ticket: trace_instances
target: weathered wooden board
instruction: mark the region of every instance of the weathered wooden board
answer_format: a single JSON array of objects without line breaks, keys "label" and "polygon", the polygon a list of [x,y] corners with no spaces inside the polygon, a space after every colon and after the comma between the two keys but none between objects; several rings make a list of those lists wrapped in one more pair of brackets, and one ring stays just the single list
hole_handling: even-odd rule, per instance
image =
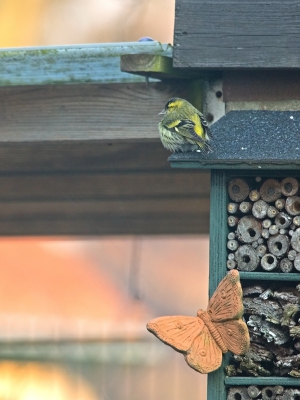
[{"label": "weathered wooden board", "polygon": [[[178,196],[180,199],[183,195],[192,198],[208,198],[209,194],[209,181],[208,174],[200,174],[196,171],[187,172],[170,170],[156,171],[118,171],[118,173],[102,172],[71,173],[47,174],[43,173],[27,174],[0,174],[0,201],[27,201],[31,200],[40,201],[64,201],[72,199],[72,201],[100,200],[109,199],[117,201],[121,198],[125,200],[129,199],[134,200],[152,198],[160,199],[174,197]],[[196,184],[199,179],[201,175],[201,185]]]},{"label": "weathered wooden board", "polygon": [[143,78],[126,73],[121,72],[120,67],[120,56],[123,54],[137,54],[142,53],[172,57],[172,47],[155,41],[151,42],[133,42],[80,45],[36,47],[26,48],[10,48],[0,49],[0,86],[23,85],[67,84],[90,83],[102,83],[141,82]]},{"label": "weathered wooden board", "polygon": [[26,142],[76,140],[101,140],[158,138],[157,124],[161,118],[158,114],[170,97],[176,96],[189,97],[187,92],[186,85],[183,81],[175,82],[161,83],[138,83],[95,85],[59,85],[16,87],[0,88],[0,142]]},{"label": "weathered wooden board", "polygon": [[[149,44],[136,43],[27,49],[0,49],[0,235],[59,235],[204,233],[208,232],[209,188],[208,174],[199,172],[188,174],[171,170],[167,158],[169,154],[160,143],[157,126],[160,119],[159,113],[170,97],[177,96],[189,98],[195,94],[185,80],[146,83],[145,79],[120,72],[120,55],[145,53],[168,58],[172,53],[171,47],[154,42]],[[197,90],[197,97],[201,98],[198,86],[194,85]]]},{"label": "weathered wooden board", "polygon": [[214,0],[209,2],[202,0],[176,0],[173,65],[177,68],[217,68],[221,69],[232,68],[300,68],[300,2],[292,0],[281,1],[253,0]]},{"label": "weathered wooden board", "polygon": [[[208,232],[209,216],[208,212],[200,212],[202,204],[199,200],[198,214],[195,211],[197,207],[193,206],[191,212],[186,212],[184,207],[189,203],[187,198],[182,200],[181,204],[176,207],[170,206],[170,201],[161,202],[153,200],[143,205],[143,201],[139,200],[141,204],[139,212],[134,212],[134,208],[137,203],[131,203],[124,212],[122,209],[122,200],[120,200],[118,207],[115,209],[111,206],[110,212],[105,211],[99,212],[95,203],[91,208],[91,204],[77,203],[75,207],[72,202],[65,203],[61,208],[59,204],[57,210],[53,210],[53,204],[48,204],[42,209],[32,212],[26,208],[26,203],[20,204],[14,208],[13,204],[11,209],[12,215],[5,215],[0,216],[0,235],[5,236],[16,235],[120,235],[137,234],[135,235],[156,234],[202,234]],[[156,209],[160,205],[164,207],[160,210],[148,208],[150,204],[156,203]],[[17,208],[22,209],[22,213],[17,213]],[[128,211],[129,207],[133,207],[129,213]]]},{"label": "weathered wooden board", "polygon": [[182,82],[164,83],[135,83],[95,85],[76,85],[20,86],[0,88],[0,235],[101,234],[139,234],[206,233],[208,229],[209,193],[209,178],[207,173],[203,174],[198,172],[187,173],[172,170],[167,160],[169,154],[161,145],[158,134],[157,125],[160,118],[158,114],[170,97],[177,95],[187,97],[187,85]]},{"label": "weathered wooden board", "polygon": [[158,138],[154,139],[122,140],[85,140],[51,141],[5,142],[0,143],[0,172],[20,172],[24,173],[31,172],[39,172],[86,171],[106,171],[113,172],[124,171],[124,169],[133,170],[137,168],[144,170],[152,170],[169,169],[169,164],[167,158],[169,154],[162,146]]},{"label": "weathered wooden board", "polygon": [[298,71],[280,71],[276,70],[268,71],[259,71],[255,70],[245,71],[246,70],[230,71],[226,70],[223,75],[223,98],[224,102],[247,101],[273,101],[296,100],[300,100],[300,76]]},{"label": "weathered wooden board", "polygon": [[179,171],[174,171],[169,168],[162,171],[133,171],[70,173],[12,173],[0,175],[0,235],[38,235],[65,234],[69,235],[94,234],[145,234],[204,233],[208,232],[209,198],[209,174],[193,171],[189,174]]}]

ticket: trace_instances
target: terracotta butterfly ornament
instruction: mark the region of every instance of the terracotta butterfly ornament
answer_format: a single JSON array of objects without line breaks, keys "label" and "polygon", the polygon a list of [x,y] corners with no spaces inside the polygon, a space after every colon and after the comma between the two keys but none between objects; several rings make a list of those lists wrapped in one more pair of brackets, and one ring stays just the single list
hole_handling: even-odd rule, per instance
[{"label": "terracotta butterfly ornament", "polygon": [[243,312],[242,291],[238,270],[231,270],[221,281],[209,302],[207,311],[198,310],[196,317],[186,316],[169,316],[161,317],[151,320],[147,325],[147,329],[165,343],[184,355],[186,361],[190,367],[201,373],[209,373],[219,368],[222,362],[222,353],[231,352],[238,355],[244,354],[249,350],[250,341],[248,329],[246,324],[242,319]]}]

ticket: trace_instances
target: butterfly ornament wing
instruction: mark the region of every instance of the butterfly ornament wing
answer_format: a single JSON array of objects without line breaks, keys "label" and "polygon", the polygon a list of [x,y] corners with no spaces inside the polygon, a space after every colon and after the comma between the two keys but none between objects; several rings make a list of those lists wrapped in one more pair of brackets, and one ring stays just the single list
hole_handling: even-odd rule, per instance
[{"label": "butterfly ornament wing", "polygon": [[207,311],[199,310],[197,317],[181,316],[172,316],[160,317],[150,321],[147,325],[147,329],[162,341],[176,350],[184,354],[185,359],[189,366],[201,373],[208,373],[220,367],[222,360],[222,352],[226,352],[229,350],[236,354],[244,354],[248,351],[250,340],[247,325],[241,319],[243,313],[242,290],[239,279],[239,273],[235,270],[231,270],[221,282],[209,302]]},{"label": "butterfly ornament wing", "polygon": [[162,341],[166,344],[172,347],[176,350],[180,352],[187,352],[190,348],[193,342],[199,335],[203,329],[204,325],[203,321],[196,317],[182,316],[167,316],[165,317],[160,317],[150,321],[147,325],[147,329]]},{"label": "butterfly ornament wing", "polygon": [[235,354],[244,354],[249,350],[250,340],[248,329],[246,324],[242,319],[244,308],[243,309],[242,291],[238,270],[232,270],[222,280],[209,302],[208,308],[208,312],[212,321],[220,334],[226,347]]},{"label": "butterfly ornament wing", "polygon": [[165,317],[160,317],[150,321],[147,325],[147,329],[166,344],[172,347],[177,351],[183,353],[186,361],[192,368],[201,373],[207,373],[216,369],[221,365],[222,359],[222,351],[213,338],[202,320],[198,317],[178,316],[167,316]]},{"label": "butterfly ornament wing", "polygon": [[222,351],[216,342],[205,324],[201,333],[193,342],[190,348],[185,356],[185,359],[189,366],[195,370],[201,373],[208,373],[213,371],[219,368],[222,362]]}]

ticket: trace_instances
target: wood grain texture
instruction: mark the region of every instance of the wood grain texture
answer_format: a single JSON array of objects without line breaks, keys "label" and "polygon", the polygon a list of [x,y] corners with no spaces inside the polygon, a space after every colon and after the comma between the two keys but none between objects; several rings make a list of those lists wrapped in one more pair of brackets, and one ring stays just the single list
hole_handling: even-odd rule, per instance
[{"label": "wood grain texture", "polygon": [[176,78],[183,79],[199,79],[202,75],[197,71],[182,71],[174,69],[172,65],[172,58],[167,56],[151,54],[127,54],[120,57],[121,61],[120,65],[121,67],[121,71],[140,75],[158,79],[172,79]]},{"label": "wood grain texture", "polygon": [[[81,172],[71,171],[41,172],[31,171],[0,173],[0,235],[82,235],[135,234],[186,234],[207,233],[209,221],[209,174],[192,171],[188,174],[178,170],[174,171],[168,167],[160,170],[143,170],[138,164],[131,170],[109,170],[109,166],[100,172],[90,171]],[[114,156],[110,161],[114,165]]]},{"label": "wood grain texture", "polygon": [[[227,236],[229,230],[227,224],[227,208],[228,200],[226,174],[222,171],[212,171],[211,175],[210,220],[210,254],[209,277],[209,297],[211,297],[219,283],[226,274],[227,244]],[[211,400],[215,399],[222,400],[226,400],[226,392],[224,384],[224,369],[228,362],[228,355],[224,355],[221,367],[208,375],[207,398]]]},{"label": "wood grain texture", "polygon": [[[193,195],[185,196],[172,194],[172,189],[169,194],[153,195],[126,196],[119,191],[119,196],[108,196],[103,186],[101,196],[90,196],[83,192],[84,196],[75,196],[62,189],[51,196],[46,196],[41,186],[40,194],[29,198],[19,198],[20,194],[25,188],[20,186],[18,196],[12,196],[8,199],[0,199],[0,235],[67,235],[150,234],[187,234],[204,233],[208,232],[209,210],[209,198]],[[78,188],[82,187],[82,180],[78,178]],[[47,178],[43,186],[47,185]],[[195,184],[194,178],[191,183]],[[139,187],[135,187],[136,192]],[[153,188],[155,192],[155,184]]]},{"label": "wood grain texture", "polygon": [[83,140],[51,141],[15,142],[11,143],[3,142],[0,145],[0,173],[5,172],[13,173],[20,172],[25,173],[42,172],[46,173],[53,172],[87,172],[85,171],[97,172],[101,171],[106,172],[115,173],[127,170],[131,171],[136,169],[144,171],[154,170],[169,169],[169,165],[167,161],[168,153],[162,146],[159,139],[119,140]]},{"label": "wood grain texture", "polygon": [[158,112],[162,109],[169,98],[175,96],[188,97],[189,87],[182,81],[165,83],[134,83],[95,85],[76,85],[20,86],[0,88],[0,235],[127,234],[207,233],[208,229],[209,191],[208,174],[190,173],[171,170],[167,158],[169,154],[160,143],[157,126],[159,119]]},{"label": "wood grain texture", "polygon": [[177,68],[218,68],[222,69],[231,68],[299,68],[300,62],[300,27],[299,20],[300,6],[299,2],[292,0],[281,1],[277,0],[271,2],[266,0],[214,0],[209,2],[202,0],[176,0],[173,65]]},{"label": "wood grain texture", "polygon": [[[186,197],[200,199],[209,197],[209,174],[195,171],[186,173],[181,171],[164,170],[155,172],[149,171],[126,171],[115,173],[104,172],[68,173],[57,173],[5,174],[0,174],[0,201],[29,201],[33,199],[37,201],[65,201],[71,199],[75,201],[112,199],[118,201],[119,198],[136,200],[140,199],[155,198],[159,199],[175,197]],[[197,184],[198,178],[200,178],[199,183]]]},{"label": "wood grain texture", "polygon": [[54,141],[71,140],[101,140],[158,138],[157,124],[161,118],[158,114],[170,97],[178,96],[189,97],[184,82],[170,83],[150,83],[148,87],[143,83],[95,85],[75,85],[35,86],[0,88],[0,142]]},{"label": "wood grain texture", "polygon": [[81,45],[22,48],[0,49],[0,86],[23,85],[67,84],[82,83],[142,82],[143,78],[126,73],[120,71],[120,56],[123,54],[133,54],[142,53],[162,55],[172,57],[172,46],[153,41],[154,42],[135,42]]},{"label": "wood grain texture", "polygon": [[273,101],[296,100],[300,100],[300,77],[298,71],[252,71],[254,70],[242,71],[225,71],[223,77],[223,98],[224,102],[239,101]]},{"label": "wood grain texture", "polygon": [[65,218],[62,213],[56,219],[52,214],[48,214],[38,217],[21,218],[17,216],[14,218],[1,221],[0,236],[26,236],[73,235],[79,236],[84,235],[143,235],[206,234],[208,225],[208,215],[206,215],[195,218],[195,215],[187,216],[183,214],[162,216],[151,213],[135,215],[118,215],[117,218],[111,215],[95,216],[92,213],[74,217]]}]

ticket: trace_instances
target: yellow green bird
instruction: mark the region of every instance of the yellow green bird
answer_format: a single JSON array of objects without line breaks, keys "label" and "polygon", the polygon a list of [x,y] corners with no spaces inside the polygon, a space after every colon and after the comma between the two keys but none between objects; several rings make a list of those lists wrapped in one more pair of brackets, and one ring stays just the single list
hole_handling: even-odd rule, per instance
[{"label": "yellow green bird", "polygon": [[161,141],[165,148],[173,152],[199,151],[203,153],[211,152],[211,148],[209,142],[212,138],[208,125],[201,112],[197,110],[194,106],[184,99],[178,98],[171,98],[167,103],[164,109],[158,114],[163,114],[164,116],[158,126]]}]

